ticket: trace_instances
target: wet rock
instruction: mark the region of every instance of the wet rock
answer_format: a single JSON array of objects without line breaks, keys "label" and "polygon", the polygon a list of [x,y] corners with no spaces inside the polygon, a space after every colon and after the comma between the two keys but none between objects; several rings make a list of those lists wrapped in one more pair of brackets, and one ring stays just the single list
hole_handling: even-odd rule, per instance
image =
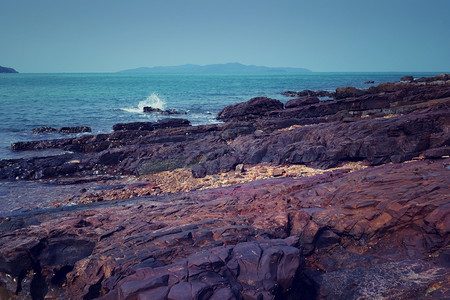
[{"label": "wet rock", "polygon": [[63,127],[58,130],[59,133],[67,134],[80,133],[92,132],[92,130],[90,127],[86,126],[78,126],[74,127]]},{"label": "wet rock", "polygon": [[55,133],[68,134],[81,133],[92,132],[92,130],[90,127],[86,126],[67,127],[63,127],[59,129],[57,129],[50,127],[45,126],[43,127],[34,128],[32,131],[33,134]]},{"label": "wet rock", "polygon": [[143,112],[150,113],[158,113],[164,115],[182,114],[187,114],[185,113],[179,112],[173,109],[167,110],[162,110],[158,108],[148,107],[143,107]]},{"label": "wet rock", "polygon": [[46,127],[42,127],[34,128],[32,131],[33,134],[37,134],[50,133],[55,133],[59,131],[55,128],[44,126]]}]

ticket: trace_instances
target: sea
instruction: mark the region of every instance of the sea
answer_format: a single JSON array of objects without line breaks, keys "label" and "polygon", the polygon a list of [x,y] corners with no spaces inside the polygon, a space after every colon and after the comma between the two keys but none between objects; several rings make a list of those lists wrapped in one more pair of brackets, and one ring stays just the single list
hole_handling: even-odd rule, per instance
[{"label": "sea", "polygon": [[[433,76],[439,73],[330,73],[308,72],[309,73],[213,74],[182,73],[172,74],[139,73],[35,74],[0,74],[0,159],[11,159],[41,155],[37,152],[14,152],[9,149],[12,142],[73,137],[77,135],[48,134],[31,134],[34,128],[45,126],[57,128],[69,126],[90,126],[93,134],[112,132],[112,126],[117,123],[140,122],[152,122],[169,117],[181,117],[190,120],[192,125],[219,123],[215,118],[216,114],[226,106],[248,100],[254,97],[263,96],[278,99],[284,103],[290,99],[280,94],[284,91],[319,90],[334,91],[337,87],[353,86],[359,88],[365,88],[384,82],[395,82],[405,75],[417,77]],[[156,113],[143,113],[144,106],[150,106],[164,110],[173,109],[187,114],[166,116]],[[374,81],[373,85],[364,83],[368,81]]]}]

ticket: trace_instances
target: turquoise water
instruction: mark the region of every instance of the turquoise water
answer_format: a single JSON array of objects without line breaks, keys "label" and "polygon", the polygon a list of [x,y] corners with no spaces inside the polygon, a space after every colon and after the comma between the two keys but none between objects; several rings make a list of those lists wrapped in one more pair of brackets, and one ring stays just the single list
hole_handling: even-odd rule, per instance
[{"label": "turquoise water", "polygon": [[332,91],[341,86],[369,87],[364,82],[372,80],[377,84],[381,82],[398,81],[403,75],[413,75],[417,77],[437,75],[434,73],[418,73],[414,74],[392,73],[300,73],[296,74],[286,73],[274,74],[270,73],[260,74],[137,74],[110,73],[106,74],[0,74],[0,159],[20,157],[24,153],[14,153],[7,148],[14,142],[39,139],[60,138],[64,136],[57,134],[31,135],[32,128],[47,126],[58,128],[66,126],[90,126],[94,133],[112,132],[112,126],[117,123],[143,121],[154,121],[168,116],[142,113],[142,106],[154,106],[165,109],[174,109],[188,114],[174,117],[188,118],[195,125],[218,122],[213,118],[224,107],[231,104],[246,101],[253,97],[260,96],[272,97],[285,102],[289,99],[279,93],[290,89],[296,91],[307,89]]}]

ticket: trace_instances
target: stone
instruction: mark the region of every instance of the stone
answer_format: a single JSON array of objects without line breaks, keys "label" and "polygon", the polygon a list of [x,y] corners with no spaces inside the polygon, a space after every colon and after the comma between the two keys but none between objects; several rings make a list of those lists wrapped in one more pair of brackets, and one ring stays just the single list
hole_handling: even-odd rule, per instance
[{"label": "stone", "polygon": [[291,108],[297,107],[319,103],[319,98],[315,97],[307,97],[303,98],[298,98],[290,100],[287,103],[286,101],[285,107],[286,109]]},{"label": "stone", "polygon": [[162,110],[158,108],[148,107],[143,107],[143,112],[150,113],[158,113],[164,115],[182,114],[186,114],[187,113],[182,113],[177,111],[173,109],[167,110]]},{"label": "stone", "polygon": [[32,131],[33,134],[54,133],[68,134],[81,133],[92,132],[92,130],[90,127],[86,126],[67,127],[63,127],[59,129],[57,129],[50,127],[45,126],[43,127],[34,128]]},{"label": "stone", "polygon": [[414,81],[414,77],[412,76],[404,76],[400,78],[400,81],[405,81],[410,82]]},{"label": "stone", "polygon": [[92,132],[92,130],[90,127],[86,126],[77,126],[75,127],[63,127],[58,130],[58,133],[69,134],[77,133],[81,133]]},{"label": "stone", "polygon": [[17,297],[32,295],[37,298],[53,297],[77,299],[87,298],[116,299],[149,297],[153,299],[206,297],[232,299],[251,297],[297,299],[302,295],[316,295],[323,298],[345,298],[393,296],[445,299],[450,289],[448,278],[448,216],[449,170],[445,168],[450,159],[429,160],[425,159],[406,163],[385,165],[352,172],[329,172],[311,177],[293,178],[286,177],[255,181],[227,187],[176,194],[112,201],[18,213],[0,220],[0,279],[3,295],[15,295],[19,284],[22,288]]},{"label": "stone", "polygon": [[245,164],[238,164],[237,166],[236,164],[235,171],[238,173],[244,173],[246,171],[244,165]]},{"label": "stone", "polygon": [[45,126],[43,127],[34,128],[32,131],[33,134],[37,134],[50,133],[55,133],[59,131],[55,128]]},{"label": "stone", "polygon": [[276,110],[283,109],[283,103],[278,100],[265,97],[257,97],[249,100],[249,101],[228,106],[221,111],[217,115],[217,119],[222,121],[239,120],[249,120],[257,118],[259,116],[261,116],[270,111]]}]

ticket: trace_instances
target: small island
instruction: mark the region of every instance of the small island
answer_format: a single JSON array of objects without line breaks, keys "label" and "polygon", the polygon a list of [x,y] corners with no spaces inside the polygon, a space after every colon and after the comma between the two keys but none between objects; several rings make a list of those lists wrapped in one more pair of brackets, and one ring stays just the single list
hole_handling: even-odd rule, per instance
[{"label": "small island", "polygon": [[5,67],[0,66],[0,73],[20,73],[18,72],[14,69],[13,68]]}]

